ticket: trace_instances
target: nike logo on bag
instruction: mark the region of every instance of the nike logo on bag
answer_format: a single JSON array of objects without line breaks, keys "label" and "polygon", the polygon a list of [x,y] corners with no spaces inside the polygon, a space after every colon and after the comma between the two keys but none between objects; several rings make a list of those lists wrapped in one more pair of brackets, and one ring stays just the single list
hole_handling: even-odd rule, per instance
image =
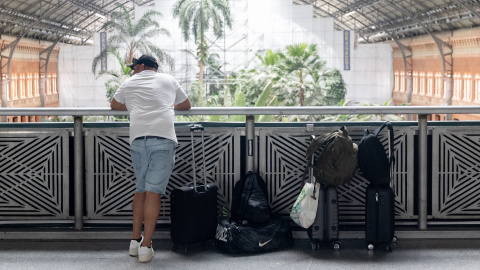
[{"label": "nike logo on bag", "polygon": [[259,242],[259,247],[262,247],[269,243],[272,239],[271,239],[267,241],[262,243],[263,242]]}]

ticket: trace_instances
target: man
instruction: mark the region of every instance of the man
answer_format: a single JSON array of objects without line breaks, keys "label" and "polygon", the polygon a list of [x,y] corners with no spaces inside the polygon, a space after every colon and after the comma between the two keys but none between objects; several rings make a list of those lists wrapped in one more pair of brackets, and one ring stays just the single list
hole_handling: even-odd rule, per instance
[{"label": "man", "polygon": [[[111,102],[110,107],[115,110],[128,110],[130,115],[130,134],[131,156],[136,178],[136,190],[133,200],[133,231],[129,251],[130,256],[138,256],[139,262],[147,262],[153,258],[152,238],[157,221],[161,206],[160,196],[164,194],[175,163],[175,149],[178,144],[174,128],[174,110],[187,110],[191,108],[190,102],[185,92],[174,78],[169,75],[157,73],[158,65],[157,60],[149,55],[143,55],[138,59],[133,59],[132,64],[128,65],[134,71],[132,76],[123,83],[116,92]],[[142,223],[144,227],[144,236],[141,235]]]}]

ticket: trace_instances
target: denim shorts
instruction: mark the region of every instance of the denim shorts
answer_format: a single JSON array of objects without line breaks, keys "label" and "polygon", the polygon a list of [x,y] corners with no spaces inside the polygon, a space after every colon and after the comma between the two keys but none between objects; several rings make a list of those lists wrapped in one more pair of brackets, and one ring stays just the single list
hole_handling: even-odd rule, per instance
[{"label": "denim shorts", "polygon": [[159,137],[147,136],[149,137],[139,137],[132,141],[131,146],[131,157],[137,181],[136,184],[136,191],[141,193],[148,191],[160,194],[165,195],[166,187],[175,165],[175,150],[177,143],[171,140]]}]

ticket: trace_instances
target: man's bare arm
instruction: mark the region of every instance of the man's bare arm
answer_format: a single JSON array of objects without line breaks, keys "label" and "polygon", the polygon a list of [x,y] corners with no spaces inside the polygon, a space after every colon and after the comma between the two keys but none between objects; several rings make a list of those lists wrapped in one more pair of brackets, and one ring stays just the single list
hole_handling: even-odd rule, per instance
[{"label": "man's bare arm", "polygon": [[183,102],[175,105],[174,104],[174,109],[177,110],[189,110],[191,108],[191,104],[188,98]]},{"label": "man's bare arm", "polygon": [[127,109],[126,105],[115,100],[115,98],[112,98],[111,103],[110,105],[111,109],[116,110],[127,110]]}]

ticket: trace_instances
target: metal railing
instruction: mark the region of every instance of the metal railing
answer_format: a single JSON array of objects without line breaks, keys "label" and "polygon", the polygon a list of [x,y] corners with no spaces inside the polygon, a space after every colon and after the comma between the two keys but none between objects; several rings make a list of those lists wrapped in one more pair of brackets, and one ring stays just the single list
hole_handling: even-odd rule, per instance
[{"label": "metal railing", "polygon": [[[196,107],[186,111],[176,111],[176,115],[246,115],[245,136],[246,141],[253,140],[255,135],[254,115],[329,115],[342,114],[346,115],[363,114],[395,114],[418,115],[418,160],[419,164],[418,175],[419,182],[418,207],[418,228],[422,230],[427,229],[427,198],[428,183],[427,176],[428,172],[427,165],[428,156],[427,147],[427,129],[428,125],[427,118],[429,114],[480,114],[480,106],[350,106],[346,107],[232,107],[226,108]],[[74,201],[75,229],[80,231],[83,227],[84,199],[84,189],[83,185],[84,177],[83,164],[84,160],[82,135],[77,135],[83,133],[83,116],[113,116],[128,115],[128,111],[115,111],[108,108],[0,108],[0,116],[74,116],[74,189],[76,195]],[[247,144],[246,165],[246,170],[253,170],[255,165],[254,144]]]}]

